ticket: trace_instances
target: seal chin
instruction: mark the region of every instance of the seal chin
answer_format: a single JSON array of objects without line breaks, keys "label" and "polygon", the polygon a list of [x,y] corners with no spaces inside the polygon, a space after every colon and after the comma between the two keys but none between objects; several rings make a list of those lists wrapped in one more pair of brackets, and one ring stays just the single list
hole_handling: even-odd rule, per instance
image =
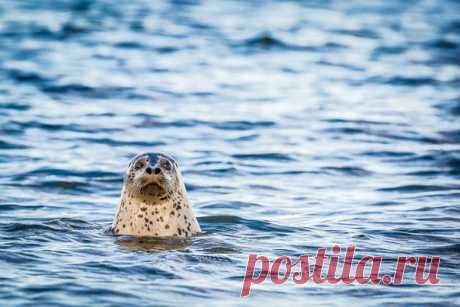
[{"label": "seal chin", "polygon": [[141,187],[141,194],[152,197],[158,197],[165,192],[165,189],[157,182],[150,182]]}]

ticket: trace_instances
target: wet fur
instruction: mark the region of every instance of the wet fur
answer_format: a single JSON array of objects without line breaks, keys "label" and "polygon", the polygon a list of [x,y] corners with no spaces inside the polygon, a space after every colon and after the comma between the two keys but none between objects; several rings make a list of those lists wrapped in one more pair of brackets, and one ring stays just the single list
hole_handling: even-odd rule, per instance
[{"label": "wet fur", "polygon": [[[170,157],[166,155],[154,154],[144,154],[133,159],[129,165],[127,173],[125,177],[119,207],[112,225],[113,234],[120,235],[149,236],[152,237],[176,237],[187,238],[201,231],[200,227],[195,217],[190,203],[188,199],[185,187],[177,163]],[[161,165],[161,160],[168,160],[172,166],[171,170],[161,169],[165,176],[160,176],[156,182],[148,182],[145,170],[134,170],[135,163],[141,159],[151,160],[157,159],[157,165]]]}]

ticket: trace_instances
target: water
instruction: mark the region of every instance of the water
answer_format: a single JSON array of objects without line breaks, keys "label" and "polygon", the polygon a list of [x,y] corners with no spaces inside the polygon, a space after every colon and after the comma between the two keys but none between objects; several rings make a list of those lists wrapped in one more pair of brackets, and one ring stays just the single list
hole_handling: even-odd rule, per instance
[{"label": "water", "polygon": [[[3,305],[115,305],[286,304],[397,304],[460,303],[459,281],[460,247],[460,125],[460,4],[456,1],[383,1],[379,3],[343,1],[175,1],[151,3],[147,1],[10,1],[0,2],[0,299]],[[317,248],[327,246],[356,244],[360,254],[384,255],[384,271],[391,271],[398,255],[441,255],[440,285],[417,287],[411,274],[404,286],[295,286],[292,282],[276,287],[268,282],[254,287],[250,298],[239,298],[248,253],[268,256],[314,254]],[[106,231],[116,209],[125,168],[131,156],[144,151],[167,151],[179,159],[190,196],[204,233],[188,242],[149,242],[112,236]]]}]

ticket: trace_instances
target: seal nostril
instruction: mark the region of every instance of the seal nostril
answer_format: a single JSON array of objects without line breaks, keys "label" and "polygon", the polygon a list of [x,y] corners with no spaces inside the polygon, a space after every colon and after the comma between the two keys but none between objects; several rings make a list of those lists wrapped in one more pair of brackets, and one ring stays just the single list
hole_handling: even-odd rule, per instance
[{"label": "seal nostril", "polygon": [[152,173],[152,169],[149,167],[147,167],[146,170],[147,173],[150,174]]},{"label": "seal nostril", "polygon": [[161,171],[161,169],[157,167],[158,168],[155,168],[154,172],[156,173],[154,174],[159,174]]}]

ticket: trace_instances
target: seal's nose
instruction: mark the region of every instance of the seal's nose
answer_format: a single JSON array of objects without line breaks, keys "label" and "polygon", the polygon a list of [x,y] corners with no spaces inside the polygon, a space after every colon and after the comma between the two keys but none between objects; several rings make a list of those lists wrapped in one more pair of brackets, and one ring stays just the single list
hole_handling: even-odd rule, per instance
[{"label": "seal's nose", "polygon": [[152,174],[152,170],[149,166],[148,168],[147,166],[146,171],[148,174]]},{"label": "seal's nose", "polygon": [[162,170],[158,167],[156,167],[154,171],[154,172],[157,176],[161,171]]}]

